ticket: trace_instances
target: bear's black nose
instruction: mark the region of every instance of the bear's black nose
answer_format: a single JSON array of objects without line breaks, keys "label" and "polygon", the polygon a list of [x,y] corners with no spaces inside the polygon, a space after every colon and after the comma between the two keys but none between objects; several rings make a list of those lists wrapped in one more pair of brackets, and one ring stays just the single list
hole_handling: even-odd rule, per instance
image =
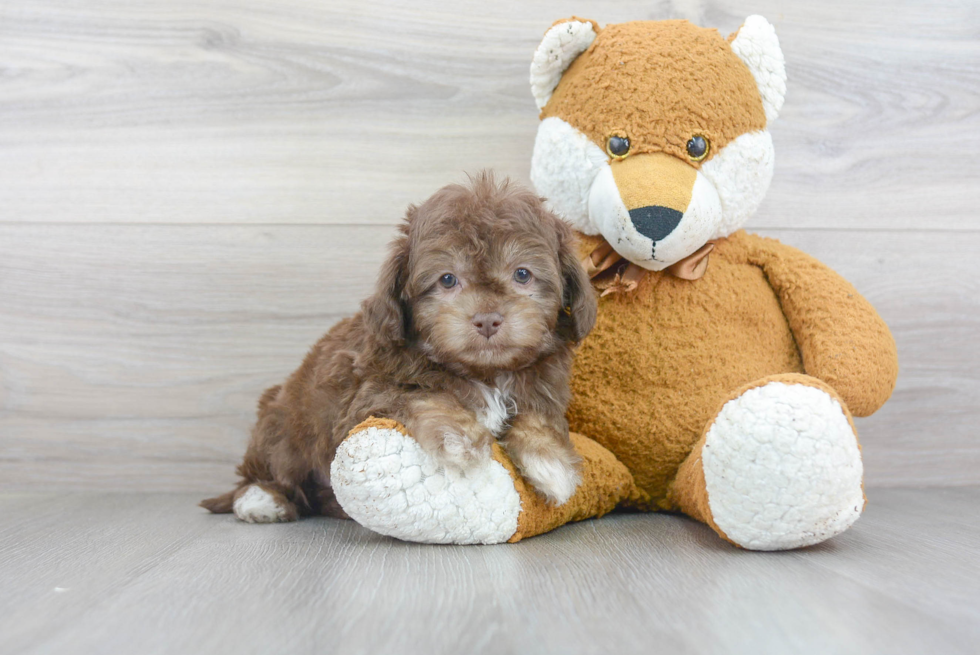
[{"label": "bear's black nose", "polygon": [[683,213],[667,207],[652,205],[629,210],[630,219],[639,233],[655,242],[664,238],[674,230],[683,217]]}]

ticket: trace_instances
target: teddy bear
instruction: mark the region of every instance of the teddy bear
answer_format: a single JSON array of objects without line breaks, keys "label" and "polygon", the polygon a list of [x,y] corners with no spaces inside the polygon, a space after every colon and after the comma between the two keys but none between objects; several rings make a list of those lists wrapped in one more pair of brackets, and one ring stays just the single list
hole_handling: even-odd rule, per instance
[{"label": "teddy bear", "polygon": [[530,81],[541,119],[532,155],[531,180],[550,208],[580,233],[580,256],[600,297],[597,325],[576,354],[568,419],[583,478],[572,498],[559,507],[535,493],[496,444],[486,465],[464,473],[438,469],[399,423],[373,418],[352,431],[332,462],[331,479],[338,500],[350,516],[372,530],[410,541],[445,543],[511,543],[577,520],[599,517],[618,508],[679,512],[706,524],[727,542],[750,550],[781,550],[813,545],[841,533],[855,522],[865,507],[861,451],[852,417],[873,414],[891,395],[898,373],[896,345],[884,321],[854,287],[817,260],[780,242],[745,233],[742,227],[760,205],[772,178],[774,151],[767,125],[778,117],[786,90],[783,56],[773,27],[761,16],[751,16],[729,38],[682,20],[640,21],[605,26],[575,17],[554,23],[533,55]]}]

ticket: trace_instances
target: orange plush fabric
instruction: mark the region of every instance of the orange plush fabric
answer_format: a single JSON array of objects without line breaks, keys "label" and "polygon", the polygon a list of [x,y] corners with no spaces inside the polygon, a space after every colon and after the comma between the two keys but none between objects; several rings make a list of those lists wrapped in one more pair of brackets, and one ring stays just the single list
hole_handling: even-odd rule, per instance
[{"label": "orange plush fabric", "polygon": [[532,59],[531,82],[542,120],[532,159],[531,179],[553,209],[581,232],[580,257],[601,297],[596,327],[579,349],[573,372],[569,426],[610,451],[631,472],[636,489],[621,504],[648,510],[680,510],[706,523],[731,542],[761,550],[800,547],[840,534],[861,514],[863,466],[851,415],[867,416],[891,396],[898,373],[896,345],[884,321],[855,288],[823,264],[793,248],[740,230],[761,202],[771,179],[774,156],[768,123],[778,117],[786,91],[785,63],[774,27],[761,16],[752,16],[729,38],[683,21],[642,21],[604,26],[574,17],[549,29]]},{"label": "orange plush fabric", "polygon": [[610,135],[628,136],[634,153],[664,152],[687,161],[686,143],[694,134],[706,137],[717,152],[740,134],[765,127],[766,119],[753,76],[716,30],[701,28],[682,20],[640,21],[606,26],[599,31],[593,44],[566,70],[546,107],[541,111],[540,118],[560,117],[600,144]]},{"label": "orange plush fabric", "polygon": [[887,326],[870,303],[861,296],[855,288],[813,257],[771,239],[757,239],[750,262],[762,270],[777,296],[798,345],[804,368],[807,373],[822,380],[838,393],[853,414],[860,417],[871,415],[881,407],[892,394],[898,374],[898,362],[895,342]]},{"label": "orange plush fabric", "polygon": [[640,493],[636,488],[630,473],[614,455],[587,437],[573,433],[571,437],[576,450],[582,458],[581,470],[582,483],[569,501],[559,507],[549,503],[521,478],[502,448],[495,444],[492,456],[510,472],[521,499],[521,510],[518,520],[518,528],[509,541],[513,542],[547,532],[566,523],[602,516],[614,510],[617,506],[637,498]]},{"label": "orange plush fabric", "polygon": [[751,262],[758,239],[741,232],[717,243],[704,277],[693,283],[662,272],[648,272],[635,291],[602,297],[596,327],[577,353],[572,382],[574,398],[568,414],[572,430],[588,435],[610,450],[633,472],[638,487],[649,496],[648,508],[662,507],[674,475],[724,398],[733,390],[754,380],[777,373],[803,371],[803,365],[790,327],[777,297],[761,268]]},{"label": "orange plush fabric", "polygon": [[[601,298],[597,326],[578,352],[572,380],[574,398],[568,414],[572,430],[588,435],[613,452],[631,471],[638,486],[649,498],[644,507],[671,509],[666,497],[677,471],[720,407],[733,391],[762,378],[783,373],[808,373],[835,388],[856,415],[867,415],[882,405],[893,389],[897,372],[897,353],[889,330],[875,310],[852,286],[823,264],[789,246],[740,231],[717,242],[704,277],[694,282],[677,278],[667,272],[647,272],[632,293],[616,293]],[[587,248],[595,239],[582,239]]]}]

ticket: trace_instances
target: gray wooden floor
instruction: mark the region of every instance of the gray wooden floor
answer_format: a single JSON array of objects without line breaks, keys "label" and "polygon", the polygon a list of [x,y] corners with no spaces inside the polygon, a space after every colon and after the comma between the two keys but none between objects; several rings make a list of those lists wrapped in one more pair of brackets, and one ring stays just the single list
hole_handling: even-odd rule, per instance
[{"label": "gray wooden floor", "polygon": [[4,653],[428,653],[890,653],[977,653],[980,639],[980,488],[871,490],[868,511],[852,530],[831,542],[801,551],[768,554],[740,551],[724,545],[707,528],[679,516],[619,515],[577,524],[516,545],[460,547],[414,545],[380,537],[347,520],[313,519],[290,525],[243,525],[229,516],[209,516],[194,505],[198,496],[185,494],[0,494],[0,651]]}]

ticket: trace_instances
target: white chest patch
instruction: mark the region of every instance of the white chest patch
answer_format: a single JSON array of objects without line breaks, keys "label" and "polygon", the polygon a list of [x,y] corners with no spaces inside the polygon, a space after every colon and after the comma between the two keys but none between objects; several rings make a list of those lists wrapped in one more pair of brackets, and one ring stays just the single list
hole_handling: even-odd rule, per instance
[{"label": "white chest patch", "polygon": [[516,404],[512,397],[512,390],[513,378],[512,374],[506,373],[496,377],[494,387],[481,383],[476,383],[484,399],[485,407],[477,412],[477,419],[498,438],[506,427],[509,420],[516,412]]}]

